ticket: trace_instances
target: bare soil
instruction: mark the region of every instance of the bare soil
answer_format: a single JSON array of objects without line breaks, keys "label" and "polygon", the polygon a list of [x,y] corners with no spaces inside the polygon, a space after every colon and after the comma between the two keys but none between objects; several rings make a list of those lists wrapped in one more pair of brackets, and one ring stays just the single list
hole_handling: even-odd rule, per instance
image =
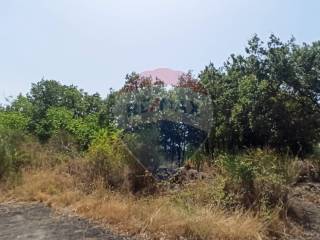
[{"label": "bare soil", "polygon": [[84,239],[89,240],[99,240],[103,239],[112,240],[124,240],[129,238],[118,236],[100,227],[90,223],[86,220],[73,216],[69,216],[55,213],[53,210],[40,203],[11,203],[9,204],[0,204],[0,240],[12,240],[16,239],[23,240],[76,240]]},{"label": "bare soil", "polygon": [[320,240],[320,182],[306,182],[304,183],[299,183],[293,186],[289,195],[288,214],[289,218],[302,227],[302,233],[299,233],[299,236],[295,236],[289,239],[294,240]]}]

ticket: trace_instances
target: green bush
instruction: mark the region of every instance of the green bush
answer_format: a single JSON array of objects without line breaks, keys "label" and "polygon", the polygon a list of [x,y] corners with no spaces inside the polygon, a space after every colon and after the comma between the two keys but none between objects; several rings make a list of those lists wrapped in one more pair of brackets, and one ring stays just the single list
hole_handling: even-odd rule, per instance
[{"label": "green bush", "polygon": [[102,177],[105,182],[110,185],[119,185],[123,180],[123,172],[125,168],[128,164],[128,154],[127,154],[121,139],[121,132],[117,130],[101,129],[95,136],[88,150],[88,156],[92,170],[93,178]]},{"label": "green bush", "polygon": [[269,208],[282,204],[286,201],[287,192],[286,185],[292,182],[296,178],[297,170],[295,167],[294,160],[295,160],[286,155],[280,155],[273,151],[267,150],[256,149],[254,150],[249,150],[245,153],[237,155],[221,155],[219,158],[219,165],[222,171],[227,177],[229,179],[226,183],[225,190],[228,194],[226,195],[240,196],[240,201],[247,207]]},{"label": "green bush", "polygon": [[19,131],[10,130],[6,130],[2,129],[0,132],[0,179],[7,179],[12,177],[16,177],[20,172],[21,168],[26,165],[29,160],[28,156],[21,150],[19,148],[21,144],[24,140],[26,136]]},{"label": "green bush", "polygon": [[75,118],[69,123],[67,127],[67,131],[72,135],[77,142],[80,148],[80,150],[88,150],[89,147],[93,140],[93,139],[98,138],[101,134],[102,133],[98,131],[104,131],[104,130],[100,128],[98,122],[99,122],[98,115],[96,114],[91,114],[87,116],[82,118]]},{"label": "green bush", "polygon": [[21,112],[4,111],[0,111],[0,179],[8,178],[13,177],[20,171],[21,167],[25,164],[28,159],[24,152],[19,148],[26,137],[25,133],[29,122],[29,118],[24,116]]},{"label": "green bush", "polygon": [[221,166],[226,172],[232,181],[244,184],[245,185],[253,182],[256,172],[256,166],[253,165],[253,162],[248,161],[248,159],[242,156],[241,157],[237,155],[221,155],[219,158],[219,163]]},{"label": "green bush", "polygon": [[21,113],[20,112],[4,111],[0,111],[0,130],[12,129],[16,131],[19,131],[24,132],[27,128],[30,119]]}]

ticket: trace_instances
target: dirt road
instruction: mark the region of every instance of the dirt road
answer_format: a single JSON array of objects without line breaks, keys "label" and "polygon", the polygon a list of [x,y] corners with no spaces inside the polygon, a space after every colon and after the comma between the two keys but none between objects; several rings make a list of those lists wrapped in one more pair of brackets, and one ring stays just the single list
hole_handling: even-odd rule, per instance
[{"label": "dirt road", "polygon": [[65,216],[56,214],[49,208],[41,204],[0,204],[0,240],[14,240],[16,239],[23,240],[79,240],[84,239],[89,240],[99,240],[103,239],[112,240],[127,240],[128,238],[117,236],[99,227],[95,226],[87,221],[76,217]]}]

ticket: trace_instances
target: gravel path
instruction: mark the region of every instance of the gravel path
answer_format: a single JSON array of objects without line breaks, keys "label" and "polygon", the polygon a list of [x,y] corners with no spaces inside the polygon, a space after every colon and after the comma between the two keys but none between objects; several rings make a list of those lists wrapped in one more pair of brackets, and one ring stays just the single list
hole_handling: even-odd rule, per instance
[{"label": "gravel path", "polygon": [[103,239],[112,240],[128,240],[128,238],[117,236],[101,228],[89,223],[88,221],[74,217],[59,215],[55,214],[51,209],[41,204],[0,204],[0,240],[14,240],[16,239],[23,240],[79,240],[84,239],[89,240],[99,240]]}]

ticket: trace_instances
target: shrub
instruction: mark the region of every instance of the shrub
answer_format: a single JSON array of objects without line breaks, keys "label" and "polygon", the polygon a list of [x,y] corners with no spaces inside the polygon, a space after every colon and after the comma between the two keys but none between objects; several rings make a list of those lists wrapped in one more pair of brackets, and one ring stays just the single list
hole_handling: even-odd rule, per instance
[{"label": "shrub", "polygon": [[314,152],[312,156],[310,158],[311,160],[315,165],[318,169],[320,175],[320,144],[317,144],[314,148]]},{"label": "shrub", "polygon": [[258,166],[254,166],[253,162],[244,157],[240,157],[235,155],[223,155],[221,156],[220,157],[220,162],[224,170],[226,170],[229,176],[233,181],[237,182],[241,182],[241,184],[245,185],[249,185],[250,188],[255,176],[256,167]]},{"label": "shrub", "polygon": [[73,136],[80,148],[80,150],[88,150],[89,147],[93,140],[94,139],[101,135],[101,131],[105,131],[103,129],[101,130],[98,124],[99,120],[98,115],[94,114],[91,114],[87,116],[82,118],[75,118],[71,120],[67,127],[67,131]]},{"label": "shrub", "polygon": [[88,178],[92,181],[103,180],[106,186],[120,189],[136,193],[148,193],[155,192],[156,188],[155,180],[151,174],[133,157],[122,141],[122,131],[109,128],[100,130],[95,136],[88,150],[87,156],[88,160],[86,169],[89,175],[85,177]]},{"label": "shrub", "polygon": [[18,112],[4,111],[0,111],[0,130],[10,129],[14,129],[15,131],[19,131],[24,132],[27,128],[30,119],[22,114],[23,113]]},{"label": "shrub", "polygon": [[209,162],[208,157],[202,152],[198,150],[199,151],[196,151],[191,156],[189,160],[190,160],[189,162],[198,170],[196,171],[200,171],[201,168],[203,168],[204,164]]},{"label": "shrub", "polygon": [[269,209],[286,202],[287,193],[287,189],[285,186],[290,183],[295,179],[297,173],[297,169],[295,169],[294,161],[295,160],[286,155],[280,155],[273,151],[267,150],[256,149],[254,150],[250,150],[243,154],[239,155],[223,155],[219,157],[219,163],[220,167],[229,180],[226,183],[225,190],[229,196],[240,196],[240,201],[245,207],[252,208],[264,208]]},{"label": "shrub", "polygon": [[25,153],[19,149],[20,146],[26,137],[22,132],[6,129],[7,130],[1,129],[0,132],[0,179],[7,179],[12,177],[15,178],[20,171],[21,167],[25,166],[29,159]]},{"label": "shrub", "polygon": [[45,147],[48,148],[57,153],[65,154],[70,156],[74,156],[78,155],[78,144],[77,144],[75,139],[74,138],[71,134],[64,130],[59,130],[61,131],[56,132],[49,140]]},{"label": "shrub", "polygon": [[191,212],[194,207],[206,207],[219,206],[224,207],[222,206],[230,205],[230,202],[227,203],[227,198],[225,191],[226,178],[222,175],[218,175],[211,179],[204,181],[199,181],[189,185],[183,186],[183,190],[177,192],[171,196],[171,200],[177,205],[186,209]]},{"label": "shrub", "polygon": [[89,148],[88,153],[89,163],[91,164],[92,170],[93,178],[102,177],[106,184],[115,186],[120,184],[120,182],[123,182],[123,172],[125,168],[128,164],[128,156],[125,150],[120,136],[121,132],[117,130],[101,129],[95,136]]}]

